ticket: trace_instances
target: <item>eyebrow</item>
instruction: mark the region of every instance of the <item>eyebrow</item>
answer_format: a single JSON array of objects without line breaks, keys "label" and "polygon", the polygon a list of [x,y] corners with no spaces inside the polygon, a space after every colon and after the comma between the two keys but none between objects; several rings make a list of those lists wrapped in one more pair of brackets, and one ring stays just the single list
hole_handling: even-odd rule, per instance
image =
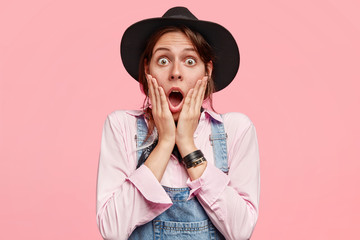
[{"label": "eyebrow", "polygon": [[[166,51],[170,51],[170,49],[168,48],[162,47],[160,47],[156,49],[153,54],[154,54],[158,51],[162,50]],[[182,51],[192,51],[196,52],[197,51],[193,48],[186,48]]]}]

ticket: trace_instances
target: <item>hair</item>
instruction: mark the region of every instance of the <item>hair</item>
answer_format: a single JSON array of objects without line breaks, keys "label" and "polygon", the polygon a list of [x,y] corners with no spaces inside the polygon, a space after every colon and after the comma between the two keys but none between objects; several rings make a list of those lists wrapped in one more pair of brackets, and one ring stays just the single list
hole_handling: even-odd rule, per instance
[{"label": "hair", "polygon": [[[146,78],[145,69],[145,64],[149,64],[152,57],[153,49],[160,37],[167,33],[172,32],[182,32],[189,38],[198,54],[205,65],[205,72],[209,73],[208,64],[210,61],[215,62],[215,56],[211,47],[201,34],[198,33],[185,26],[167,26],[157,30],[148,40],[144,51],[141,56],[139,64],[139,82],[141,85],[141,89],[146,96],[143,103],[143,109],[145,116],[148,121],[148,130],[146,138],[144,142],[153,134],[155,124],[153,118],[151,109],[148,104],[149,97],[148,94],[148,86]],[[211,109],[214,111],[212,99],[212,95],[215,91],[215,87],[213,78],[213,74],[210,74],[208,80],[207,85],[204,96],[204,100],[208,100],[210,104]]]}]

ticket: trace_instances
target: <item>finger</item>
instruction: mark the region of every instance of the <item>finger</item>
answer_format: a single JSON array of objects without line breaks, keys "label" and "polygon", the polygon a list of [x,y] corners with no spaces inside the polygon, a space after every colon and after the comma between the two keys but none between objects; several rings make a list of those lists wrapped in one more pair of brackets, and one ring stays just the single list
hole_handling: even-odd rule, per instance
[{"label": "finger", "polygon": [[163,88],[161,87],[159,87],[160,96],[161,102],[162,111],[166,112],[164,111],[169,110],[169,108],[165,93]]},{"label": "finger", "polygon": [[191,110],[197,110],[195,109],[196,105],[196,99],[198,95],[200,86],[201,86],[202,81],[200,80],[198,80],[195,86],[193,94],[192,94],[190,106]]},{"label": "finger", "polygon": [[153,104],[156,104],[157,109],[160,113],[161,111],[161,102],[159,90],[159,87],[155,78],[151,78],[153,79],[154,88],[155,96],[155,101],[157,101]]},{"label": "finger", "polygon": [[204,99],[204,97],[206,89],[207,81],[208,77],[206,76],[204,77],[203,77],[199,91],[199,93],[196,100],[196,104],[195,109],[200,109],[203,103]]},{"label": "finger", "polygon": [[149,93],[149,97],[151,101],[152,110],[154,110],[154,104],[156,103],[155,98],[154,88],[151,75],[147,75],[148,77],[147,76],[148,83]]},{"label": "finger", "polygon": [[184,104],[182,109],[182,113],[184,110],[184,112],[188,112],[189,108],[190,110],[191,101],[194,90],[193,88],[191,89],[190,89],[186,96],[185,101],[184,99]]}]

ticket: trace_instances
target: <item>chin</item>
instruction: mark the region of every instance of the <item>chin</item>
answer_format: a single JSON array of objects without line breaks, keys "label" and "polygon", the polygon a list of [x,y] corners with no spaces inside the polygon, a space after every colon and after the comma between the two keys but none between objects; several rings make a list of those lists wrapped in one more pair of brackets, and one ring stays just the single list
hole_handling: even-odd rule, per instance
[{"label": "chin", "polygon": [[177,113],[172,113],[173,117],[175,122],[177,122],[180,114],[180,112],[175,112]]}]

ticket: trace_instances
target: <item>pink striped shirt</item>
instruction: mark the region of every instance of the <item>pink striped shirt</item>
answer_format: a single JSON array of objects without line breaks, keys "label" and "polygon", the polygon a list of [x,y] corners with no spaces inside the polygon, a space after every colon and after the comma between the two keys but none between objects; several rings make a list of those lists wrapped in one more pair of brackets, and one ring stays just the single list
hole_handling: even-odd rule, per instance
[{"label": "pink striped shirt", "polygon": [[[114,111],[107,116],[103,128],[99,160],[97,186],[97,222],[100,232],[104,239],[127,239],[135,228],[150,221],[170,207],[173,203],[161,185],[175,188],[191,187],[189,199],[196,196],[213,223],[226,239],[234,239],[238,240],[249,239],[257,222],[260,192],[260,168],[258,144],[255,126],[246,115],[234,112],[223,114],[223,118],[218,114],[206,109],[201,114],[200,120],[194,135],[195,144],[204,154],[208,162],[207,166],[201,177],[193,181],[189,179],[186,169],[178,161],[174,155],[171,156],[161,182],[158,181],[149,168],[143,165],[137,169],[136,148],[135,136],[136,132],[136,116],[141,114],[141,110],[133,110],[129,111],[119,110]],[[223,122],[228,136],[227,143],[228,151],[229,171],[227,175],[214,166],[213,151],[209,139],[211,132],[210,117]]]}]

